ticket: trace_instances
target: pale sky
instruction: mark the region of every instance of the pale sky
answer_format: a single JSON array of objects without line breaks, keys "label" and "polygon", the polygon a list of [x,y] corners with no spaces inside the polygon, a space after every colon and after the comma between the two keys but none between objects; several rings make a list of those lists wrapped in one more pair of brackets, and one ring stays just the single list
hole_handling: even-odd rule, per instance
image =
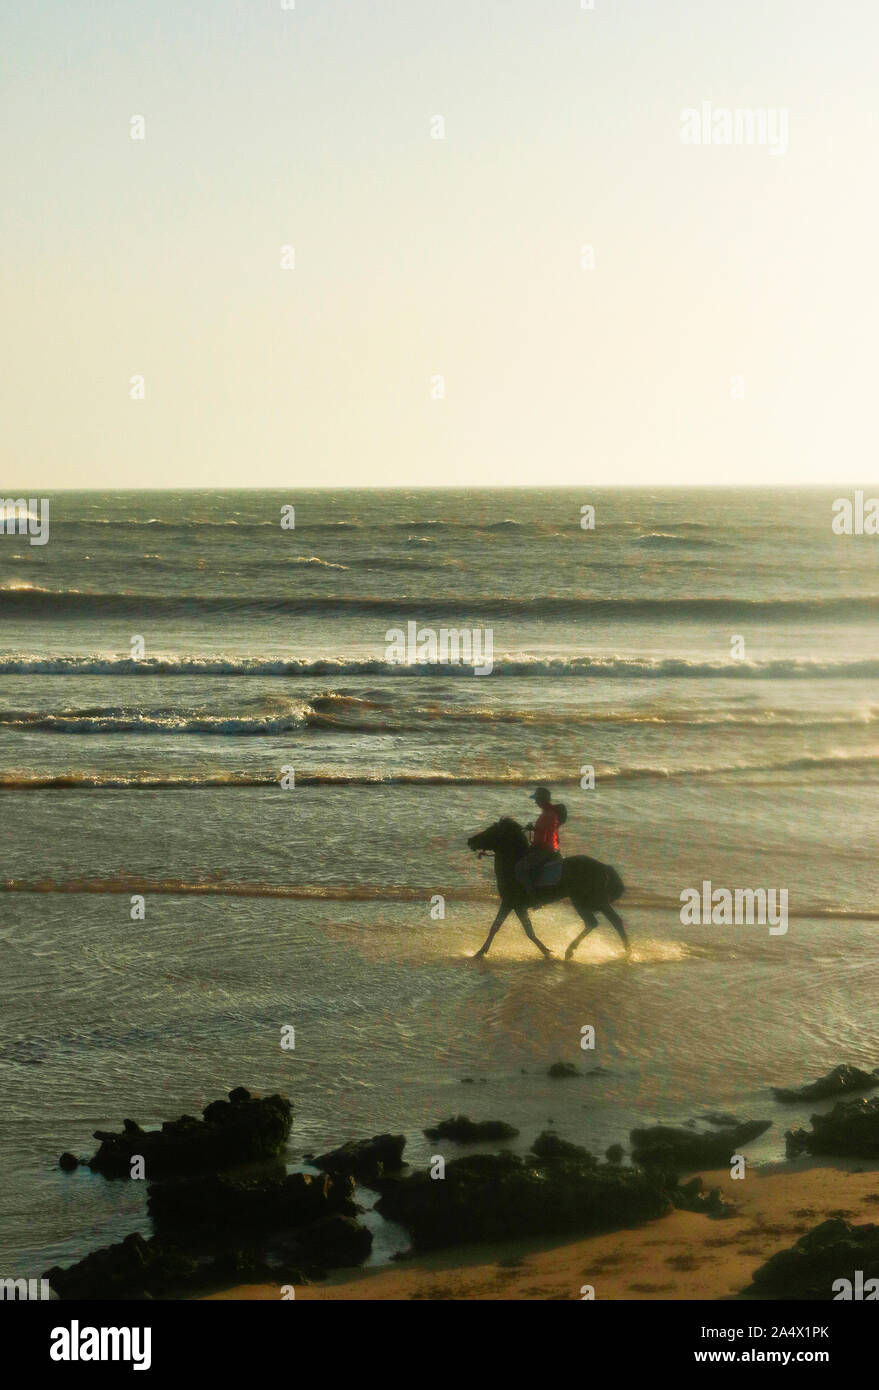
[{"label": "pale sky", "polygon": [[[2,34],[2,392],[3,491],[80,487],[838,482],[875,477],[879,227],[876,179],[878,8],[865,0],[597,0],[585,11],[580,0],[297,0],[291,11],[270,0],[2,0]],[[789,149],[681,144],[681,110],[702,106],[788,111]],[[295,247],[295,270],[280,269],[282,245]],[[144,377],[144,400],[130,399],[131,377]],[[144,117],[145,139],[131,140],[131,118]],[[594,270],[581,268],[581,247],[594,247]],[[434,117],[444,118],[445,139],[430,138]],[[443,377],[446,398],[432,399],[432,379]]]}]

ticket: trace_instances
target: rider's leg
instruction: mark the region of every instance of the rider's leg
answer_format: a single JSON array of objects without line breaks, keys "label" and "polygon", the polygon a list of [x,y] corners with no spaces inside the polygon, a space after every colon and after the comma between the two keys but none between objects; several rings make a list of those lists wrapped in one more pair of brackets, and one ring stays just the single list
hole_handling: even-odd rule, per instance
[{"label": "rider's leg", "polygon": [[533,905],[537,900],[537,881],[541,869],[550,856],[547,851],[539,848],[531,848],[517,864],[515,870],[517,877],[524,888],[529,900]]}]

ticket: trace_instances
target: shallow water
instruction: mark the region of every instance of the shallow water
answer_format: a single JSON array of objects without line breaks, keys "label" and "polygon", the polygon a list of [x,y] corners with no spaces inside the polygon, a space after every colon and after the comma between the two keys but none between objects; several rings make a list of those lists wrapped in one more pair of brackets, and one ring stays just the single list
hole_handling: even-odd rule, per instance
[{"label": "shallow water", "polygon": [[[781,1156],[784,1130],[815,1107],[777,1106],[768,1085],[800,1083],[843,1061],[876,1066],[876,777],[879,766],[879,605],[875,539],[832,536],[827,493],[675,493],[599,494],[597,532],[579,532],[579,494],[312,494],[297,500],[297,531],[280,536],[275,495],[58,496],[47,547],[4,536],[0,548],[0,789],[4,813],[3,907],[0,1048],[3,1273],[32,1275],[146,1224],[144,1190],[53,1167],[62,1149],[91,1154],[93,1129],[190,1113],[235,1085],[288,1092],[296,1105],[289,1159],[380,1130],[405,1131],[413,1163],[434,1152],[421,1128],[456,1112],[519,1126],[522,1149],[547,1125],[599,1152],[637,1125],[721,1109],[774,1119],[773,1129],[748,1151],[756,1161]],[[635,950],[627,963],[608,925],[587,939],[573,963],[542,963],[516,923],[506,922],[487,961],[469,962],[493,915],[492,863],[468,853],[465,838],[503,813],[528,820],[534,782],[549,780],[569,807],[563,847],[615,863],[628,887],[620,904]],[[462,624],[468,616],[495,629],[492,675],[385,666],[384,631],[402,622]],[[716,886],[788,889],[790,928],[680,924],[680,892],[707,879]],[[569,907],[537,913],[536,930],[560,954],[579,927]],[[552,1061],[573,1060],[583,1075],[567,1082],[545,1076]],[[145,664],[129,663],[132,634],[146,638]],[[730,635],[745,634],[746,661],[730,661]],[[133,892],[146,893],[146,920],[130,919]],[[281,1051],[281,1025],[296,1027],[296,1051]],[[596,1027],[596,1051],[580,1050],[582,1025]],[[446,896],[445,920],[430,918],[431,895]],[[277,785],[282,766],[295,766],[295,789]],[[595,766],[596,789],[580,788],[583,765]]]}]

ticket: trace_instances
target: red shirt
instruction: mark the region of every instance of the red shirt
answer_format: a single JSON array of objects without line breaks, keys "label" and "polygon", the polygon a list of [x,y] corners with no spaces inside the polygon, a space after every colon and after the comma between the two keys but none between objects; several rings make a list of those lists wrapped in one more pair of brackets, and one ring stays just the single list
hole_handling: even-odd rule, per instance
[{"label": "red shirt", "polygon": [[550,805],[543,810],[535,824],[532,843],[534,847],[554,851],[559,851],[559,819],[558,814],[554,806]]}]

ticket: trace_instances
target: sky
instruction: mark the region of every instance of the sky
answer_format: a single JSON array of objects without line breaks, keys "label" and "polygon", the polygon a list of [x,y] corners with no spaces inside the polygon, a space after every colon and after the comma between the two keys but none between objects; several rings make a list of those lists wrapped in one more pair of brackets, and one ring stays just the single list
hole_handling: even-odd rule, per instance
[{"label": "sky", "polygon": [[[323,0],[65,0],[0,0],[3,204],[0,267],[3,493],[53,488],[828,483],[876,478],[875,336],[879,313],[876,62],[879,10],[867,0],[593,0]],[[704,107],[787,113],[787,147],[683,143],[681,112]],[[293,268],[282,268],[282,247],[293,247]],[[145,138],[130,138],[139,115]]]}]

